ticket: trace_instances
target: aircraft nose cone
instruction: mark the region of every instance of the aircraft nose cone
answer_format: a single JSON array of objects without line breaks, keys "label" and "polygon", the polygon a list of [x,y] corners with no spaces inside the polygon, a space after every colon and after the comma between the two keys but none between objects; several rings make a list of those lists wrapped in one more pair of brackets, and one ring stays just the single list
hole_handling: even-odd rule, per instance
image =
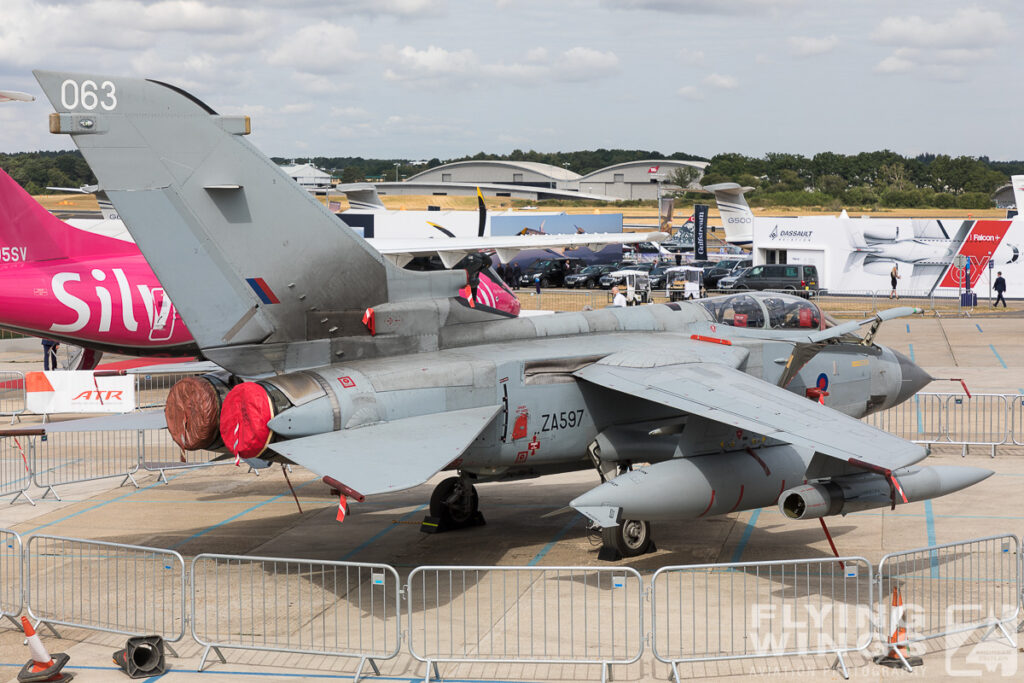
[{"label": "aircraft nose cone", "polygon": [[897,395],[896,404],[902,403],[933,381],[931,376],[907,357],[897,351],[892,350],[899,364],[901,375],[901,383]]}]

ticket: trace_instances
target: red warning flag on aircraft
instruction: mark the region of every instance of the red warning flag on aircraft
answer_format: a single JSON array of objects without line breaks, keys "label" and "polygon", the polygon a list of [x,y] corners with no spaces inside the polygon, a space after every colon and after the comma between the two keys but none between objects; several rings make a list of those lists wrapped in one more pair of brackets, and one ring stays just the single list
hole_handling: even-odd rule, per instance
[{"label": "red warning flag on aircraft", "polygon": [[338,512],[336,518],[338,522],[343,522],[348,513],[348,506],[346,497],[343,494],[339,496]]},{"label": "red warning flag on aircraft", "polygon": [[373,308],[367,308],[362,319],[362,323],[366,326],[372,336],[375,335],[375,314]]}]

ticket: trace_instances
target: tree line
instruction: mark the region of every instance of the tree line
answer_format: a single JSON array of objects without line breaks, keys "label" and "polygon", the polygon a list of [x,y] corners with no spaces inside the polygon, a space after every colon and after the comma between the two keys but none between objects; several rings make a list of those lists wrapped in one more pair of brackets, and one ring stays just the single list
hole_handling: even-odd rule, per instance
[{"label": "tree line", "polygon": [[[809,156],[774,152],[758,157],[726,152],[709,158],[680,152],[668,155],[648,150],[603,149],[566,152],[515,151],[502,155],[483,153],[446,160],[370,159],[359,157],[338,157],[272,158],[277,163],[312,163],[346,183],[395,178],[407,178],[424,170],[455,161],[478,160],[534,161],[568,169],[582,175],[613,164],[646,159],[698,160],[710,162],[701,183],[735,182],[755,188],[747,200],[754,205],[849,207],[921,207],[978,209],[992,206],[992,193],[1016,174],[1024,174],[1024,161],[993,161],[986,157],[923,154],[909,158],[887,150],[847,155],[825,152]],[[32,194],[46,193],[46,186],[74,187],[97,182],[79,151],[54,151],[7,154],[0,154],[0,166]]]}]

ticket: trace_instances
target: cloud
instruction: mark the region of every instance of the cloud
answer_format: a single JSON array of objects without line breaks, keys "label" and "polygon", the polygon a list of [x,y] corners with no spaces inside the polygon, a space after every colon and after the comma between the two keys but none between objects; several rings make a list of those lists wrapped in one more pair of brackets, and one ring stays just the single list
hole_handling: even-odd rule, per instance
[{"label": "cloud", "polygon": [[585,47],[573,47],[552,58],[545,48],[534,48],[528,51],[524,61],[487,63],[480,59],[473,50],[466,49],[454,51],[432,45],[424,49],[407,46],[397,50],[393,47],[385,47],[380,53],[382,58],[392,62],[385,70],[384,79],[417,85],[435,84],[446,79],[500,79],[511,83],[530,84],[541,81],[584,82],[619,71],[619,59],[613,52],[604,52]]},{"label": "cloud", "polygon": [[609,72],[618,71],[619,59],[612,51],[604,52],[584,47],[575,47],[566,51],[556,60],[552,67],[556,79],[569,80],[588,80],[597,75],[605,75]]},{"label": "cloud", "polygon": [[697,101],[705,99],[704,96],[703,91],[696,87],[697,86],[684,86],[678,89],[677,94],[685,98]]},{"label": "cloud", "polygon": [[645,10],[688,15],[740,15],[769,12],[788,9],[803,4],[806,0],[602,0],[602,4],[613,9],[636,10]]},{"label": "cloud", "polygon": [[446,3],[441,0],[347,0],[342,8],[346,13],[370,16],[390,16],[402,18],[410,18],[441,15],[446,12]]},{"label": "cloud", "polygon": [[916,15],[901,17],[888,17],[881,22],[872,35],[872,40],[881,44],[909,47],[942,48],[973,47],[1006,40],[1009,36],[1006,20],[998,12],[980,9],[975,7],[957,10],[954,14],[945,20],[931,21]]},{"label": "cloud", "polygon": [[436,79],[464,75],[474,70],[478,64],[478,60],[473,51],[469,49],[454,51],[431,45],[425,49],[419,50],[411,46],[405,46],[395,53],[393,67],[385,70],[385,78],[394,81],[406,81],[416,79]]},{"label": "cloud", "polygon": [[702,66],[705,62],[705,53],[700,50],[692,50],[685,47],[678,51],[678,60],[681,65],[690,66]]},{"label": "cloud", "polygon": [[721,89],[733,89],[737,88],[739,84],[737,79],[735,77],[716,73],[711,73],[703,81],[704,84],[710,87]]},{"label": "cloud", "polygon": [[946,19],[930,21],[919,16],[889,17],[882,21],[871,36],[875,43],[898,46],[873,68],[876,73],[891,75],[911,74],[938,81],[957,82],[968,79],[968,67],[994,60],[995,52],[991,46],[1007,39],[1008,35],[1004,19],[999,13],[975,8],[967,8],[956,11]]},{"label": "cloud", "polygon": [[910,48],[901,48],[894,52],[877,64],[874,70],[875,72],[884,74],[905,73],[913,70],[916,65],[916,59],[920,51]]},{"label": "cloud", "polygon": [[289,67],[306,74],[327,75],[346,70],[348,64],[363,58],[356,48],[358,33],[352,28],[324,21],[320,21],[303,27],[286,37],[282,44],[267,56],[267,62],[272,65]]},{"label": "cloud", "polygon": [[792,36],[788,40],[792,54],[797,57],[807,57],[816,56],[828,53],[834,50],[840,42],[838,37],[834,34],[824,37],[802,36]]}]

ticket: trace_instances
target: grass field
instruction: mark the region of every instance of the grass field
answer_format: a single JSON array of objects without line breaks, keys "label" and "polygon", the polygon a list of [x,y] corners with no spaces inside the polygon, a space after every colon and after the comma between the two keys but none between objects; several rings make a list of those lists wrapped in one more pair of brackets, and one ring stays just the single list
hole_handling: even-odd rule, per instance
[{"label": "grass field", "polygon": [[[971,210],[943,209],[919,209],[877,209],[873,210],[847,209],[851,217],[867,216],[883,218],[914,217],[919,218],[1003,218],[1006,212],[1001,209]],[[381,199],[387,208],[397,210],[426,210],[428,205],[440,206],[444,210],[459,210],[476,211],[476,196],[384,195]],[[539,207],[543,211],[556,211],[571,214],[622,213],[626,222],[644,221],[653,224],[657,221],[655,208],[651,206],[631,206],[623,207],[610,204],[590,207]],[[53,194],[36,196],[40,204],[52,211],[98,211],[98,206],[93,195],[65,195]],[[755,216],[835,215],[836,211],[829,209],[768,207],[752,209]],[[525,201],[505,198],[487,197],[488,210],[497,211],[533,205]],[[676,206],[677,225],[692,213],[692,205]],[[710,221],[720,223],[717,209],[712,207],[709,213]],[[331,198],[340,202],[344,211],[349,207],[345,198]]]}]

